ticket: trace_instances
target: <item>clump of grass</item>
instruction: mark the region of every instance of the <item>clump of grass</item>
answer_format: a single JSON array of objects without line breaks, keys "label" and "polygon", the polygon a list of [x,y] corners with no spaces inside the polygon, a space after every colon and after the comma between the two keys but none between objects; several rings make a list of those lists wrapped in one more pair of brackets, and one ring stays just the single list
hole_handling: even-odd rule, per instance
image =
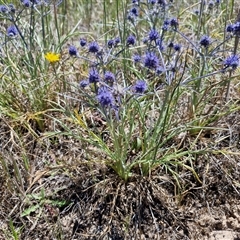
[{"label": "clump of grass", "polygon": [[[232,52],[225,47],[239,34],[231,31],[226,32],[225,26],[227,20],[223,18],[221,31],[215,36],[211,36],[210,32],[212,28],[211,15],[217,13],[222,5],[206,6],[202,2],[198,5],[177,11],[175,4],[158,3],[150,2],[146,4],[137,1],[129,5],[122,3],[123,23],[117,23],[119,31],[114,37],[106,38],[106,44],[101,46],[96,42],[90,42],[86,50],[78,52],[76,48],[73,54],[69,48],[69,53],[74,57],[76,62],[84,62],[89,68],[89,72],[80,82],[80,94],[89,105],[80,109],[81,114],[74,117],[87,132],[89,143],[97,146],[105,155],[105,163],[115,170],[120,177],[127,180],[137,168],[142,175],[147,175],[156,167],[163,165],[168,169],[172,165],[180,165],[190,169],[197,176],[193,168],[187,166],[183,160],[197,154],[205,154],[212,149],[198,149],[192,144],[187,150],[174,144],[175,139],[184,134],[197,137],[205,130],[214,129],[214,123],[224,116],[236,110],[233,103],[228,110],[223,97],[229,81],[225,73],[235,73],[239,63],[239,57],[234,55],[226,58]],[[92,112],[95,108],[101,114],[106,122],[106,130],[109,135],[107,143],[101,136],[101,132],[93,133],[86,122],[84,112],[90,108]],[[191,28],[196,29],[192,34],[185,25],[181,25],[181,19],[187,11],[192,11],[189,16],[195,14]],[[194,7],[199,7],[199,11],[194,13]]]}]

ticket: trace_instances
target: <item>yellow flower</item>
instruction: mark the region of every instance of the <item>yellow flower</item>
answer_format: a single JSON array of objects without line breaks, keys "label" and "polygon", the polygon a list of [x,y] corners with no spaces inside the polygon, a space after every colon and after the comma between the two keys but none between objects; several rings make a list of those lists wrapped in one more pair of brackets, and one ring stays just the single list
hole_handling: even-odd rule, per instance
[{"label": "yellow flower", "polygon": [[47,60],[51,63],[53,64],[59,61],[60,59],[60,54],[55,53],[51,52],[47,52],[45,55],[46,60]]}]

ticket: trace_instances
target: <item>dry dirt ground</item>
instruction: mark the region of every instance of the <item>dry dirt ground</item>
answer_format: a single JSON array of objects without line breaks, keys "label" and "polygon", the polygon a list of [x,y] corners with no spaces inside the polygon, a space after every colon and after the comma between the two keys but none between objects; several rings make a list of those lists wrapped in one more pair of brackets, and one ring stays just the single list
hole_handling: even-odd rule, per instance
[{"label": "dry dirt ground", "polygon": [[[69,138],[54,139],[50,144],[32,140],[26,135],[26,142],[22,142],[22,146],[27,146],[31,169],[31,177],[24,176],[24,168],[18,167],[23,180],[16,178],[16,164],[20,164],[25,156],[19,147],[19,143],[6,121],[1,121],[1,138],[0,193],[0,240],[12,239],[13,233],[10,226],[12,221],[15,231],[19,231],[19,239],[29,240],[66,239],[107,239],[117,240],[126,239],[164,239],[235,240],[240,239],[240,162],[238,154],[240,146],[239,139],[239,113],[234,113],[218,125],[231,125],[231,132],[217,131],[211,133],[203,134],[198,143],[199,147],[208,146],[233,152],[233,154],[211,154],[203,156],[197,156],[191,163],[199,176],[200,182],[190,172],[185,169],[178,168],[179,177],[177,178],[172,175],[162,166],[154,170],[149,177],[141,177],[136,173],[126,182],[118,178],[112,170],[96,163],[90,165],[88,160],[84,158],[80,143]],[[2,165],[4,161],[8,166]]]}]

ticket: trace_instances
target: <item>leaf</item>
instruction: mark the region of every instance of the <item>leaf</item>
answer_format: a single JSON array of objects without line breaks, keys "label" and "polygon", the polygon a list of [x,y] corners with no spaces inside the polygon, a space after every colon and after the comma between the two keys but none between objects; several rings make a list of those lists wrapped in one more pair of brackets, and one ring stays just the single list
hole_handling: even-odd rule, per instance
[{"label": "leaf", "polygon": [[63,200],[50,200],[50,204],[54,206],[61,207],[65,206],[69,203],[67,201]]},{"label": "leaf", "polygon": [[21,217],[27,216],[31,214],[33,212],[34,212],[40,207],[38,203],[37,205],[30,206],[29,208],[25,209],[21,215]]}]

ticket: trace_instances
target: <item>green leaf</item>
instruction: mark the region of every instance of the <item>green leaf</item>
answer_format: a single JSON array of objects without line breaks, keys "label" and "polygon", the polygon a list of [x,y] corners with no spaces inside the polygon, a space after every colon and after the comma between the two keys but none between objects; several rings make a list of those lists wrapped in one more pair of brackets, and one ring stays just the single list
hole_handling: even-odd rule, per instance
[{"label": "green leaf", "polygon": [[29,215],[33,212],[34,212],[40,207],[38,203],[37,205],[30,206],[30,207],[23,211],[23,214],[22,212],[21,217],[28,216]]}]

